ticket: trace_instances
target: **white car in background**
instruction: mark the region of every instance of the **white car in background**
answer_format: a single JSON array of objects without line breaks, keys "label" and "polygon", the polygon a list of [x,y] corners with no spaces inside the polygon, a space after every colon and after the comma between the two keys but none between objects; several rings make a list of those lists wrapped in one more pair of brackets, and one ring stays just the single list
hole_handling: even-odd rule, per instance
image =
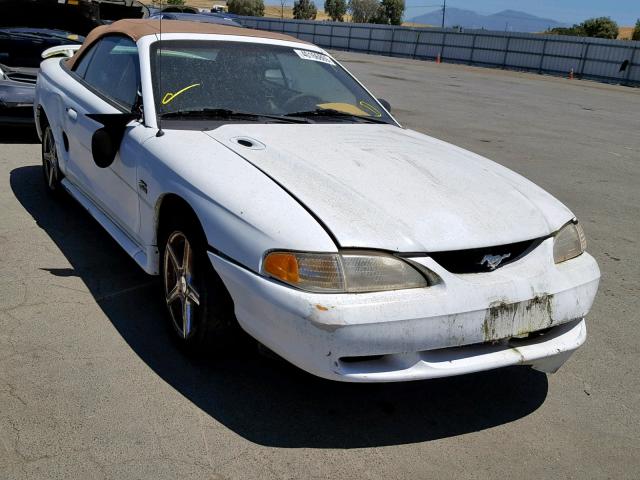
[{"label": "white car in background", "polygon": [[585,236],[573,214],[552,196],[514,172],[477,155],[400,126],[390,114],[386,102],[377,100],[326,51],[288,36],[224,26],[173,21],[159,22],[147,20],[123,20],[95,30],[70,60],[49,59],[42,63],[36,89],[35,116],[42,142],[44,178],[52,194],[64,189],[79,201],[149,275],[162,275],[167,316],[178,343],[186,350],[223,349],[235,322],[259,342],[304,370],[328,379],[356,382],[402,381],[455,375],[512,365],[526,365],[549,373],[557,370],[586,339],[585,320],[597,291],[600,269],[585,249]]}]

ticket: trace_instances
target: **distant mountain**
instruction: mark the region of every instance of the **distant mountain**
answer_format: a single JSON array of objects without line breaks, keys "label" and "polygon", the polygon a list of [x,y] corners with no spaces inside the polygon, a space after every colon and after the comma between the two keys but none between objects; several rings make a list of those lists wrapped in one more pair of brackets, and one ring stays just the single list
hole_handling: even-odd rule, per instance
[{"label": "distant mountain", "polygon": [[[526,32],[540,32],[551,28],[568,26],[566,24],[550,19],[546,19],[515,10],[506,10],[490,15],[482,15],[470,10],[466,10],[454,8],[446,8],[445,27],[460,26],[466,28],[485,29],[490,30]],[[425,24],[436,26],[440,26],[442,21],[442,9],[438,10],[409,19],[410,22]]]}]

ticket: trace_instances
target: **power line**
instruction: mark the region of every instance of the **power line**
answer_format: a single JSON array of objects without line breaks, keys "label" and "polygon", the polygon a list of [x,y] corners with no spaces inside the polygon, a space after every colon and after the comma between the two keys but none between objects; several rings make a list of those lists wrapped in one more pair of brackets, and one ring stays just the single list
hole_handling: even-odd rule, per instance
[{"label": "power line", "polygon": [[414,5],[406,7],[405,10],[419,8],[432,8],[439,7],[442,11],[442,27],[443,29],[445,24],[446,6],[446,0],[443,0],[443,4],[429,5]]},{"label": "power line", "polygon": [[444,29],[445,25],[446,4],[446,0],[443,0],[442,13],[442,23],[441,28]]}]

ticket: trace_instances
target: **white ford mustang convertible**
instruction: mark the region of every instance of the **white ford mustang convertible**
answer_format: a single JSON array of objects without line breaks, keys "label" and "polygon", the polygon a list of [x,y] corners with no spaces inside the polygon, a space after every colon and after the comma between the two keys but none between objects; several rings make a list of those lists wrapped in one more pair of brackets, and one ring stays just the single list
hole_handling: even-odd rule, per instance
[{"label": "white ford mustang convertible", "polygon": [[148,274],[161,276],[168,321],[179,345],[187,351],[222,348],[236,324],[272,351],[306,371],[328,379],[355,382],[391,382],[449,376],[513,365],[523,365],[554,373],[586,339],[585,320],[597,290],[600,274],[596,262],[586,251],[584,232],[573,214],[556,199],[516,173],[477,155],[400,126],[389,112],[388,103],[378,100],[327,52],[315,46],[284,35],[225,26],[174,21],[159,21],[123,20],[94,30],[73,58],[44,60],[38,77],[34,110],[42,145],[43,171],[48,189],[56,196],[62,189],[78,200]]}]

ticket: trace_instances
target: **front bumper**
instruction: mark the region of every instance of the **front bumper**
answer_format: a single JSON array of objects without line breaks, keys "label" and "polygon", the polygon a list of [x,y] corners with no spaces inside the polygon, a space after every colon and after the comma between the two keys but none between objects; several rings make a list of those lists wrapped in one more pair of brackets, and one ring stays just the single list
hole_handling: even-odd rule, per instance
[{"label": "front bumper", "polygon": [[595,260],[587,253],[556,266],[552,261],[553,239],[548,239],[525,257],[490,273],[457,275],[449,273],[427,256],[412,259],[439,275],[443,282],[428,288],[363,294],[314,294],[296,290],[260,276],[211,253],[210,259],[233,297],[237,320],[247,332],[269,348],[295,365],[318,376],[339,381],[370,382],[404,381],[455,375],[520,364],[527,365],[549,372],[556,371],[587,338],[584,318],[590,309],[598,287],[600,273]]}]

